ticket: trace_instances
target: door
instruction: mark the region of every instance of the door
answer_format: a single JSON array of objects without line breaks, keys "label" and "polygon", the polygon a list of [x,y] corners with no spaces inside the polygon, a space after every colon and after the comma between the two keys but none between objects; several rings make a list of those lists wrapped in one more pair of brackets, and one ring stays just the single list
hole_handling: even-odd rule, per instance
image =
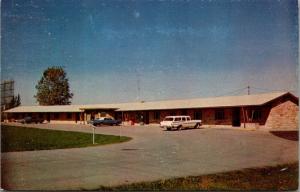
[{"label": "door", "polygon": [[80,121],[80,113],[74,113],[76,114],[75,117],[75,121],[77,124],[77,121]]},{"label": "door", "polygon": [[47,121],[50,122],[50,113],[47,113]]},{"label": "door", "polygon": [[144,120],[145,124],[149,124],[149,113],[150,112],[146,111],[144,113]]},{"label": "door", "polygon": [[240,108],[233,108],[232,111],[232,126],[236,127],[240,127],[241,123],[240,122]]}]

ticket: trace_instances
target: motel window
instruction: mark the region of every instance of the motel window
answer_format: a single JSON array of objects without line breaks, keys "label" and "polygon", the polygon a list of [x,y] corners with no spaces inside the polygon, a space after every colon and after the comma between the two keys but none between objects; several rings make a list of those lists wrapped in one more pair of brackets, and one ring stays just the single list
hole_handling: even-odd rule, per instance
[{"label": "motel window", "polygon": [[257,120],[261,120],[262,116],[262,114],[261,110],[253,110],[252,113],[252,120],[255,120],[253,121]]},{"label": "motel window", "polygon": [[187,115],[187,110],[182,110],[181,113],[181,115]]},{"label": "motel window", "polygon": [[67,119],[72,119],[72,113],[67,113]]},{"label": "motel window", "polygon": [[43,118],[44,117],[43,113],[39,113],[39,118]]},{"label": "motel window", "polygon": [[176,116],[176,111],[172,111],[170,114],[170,116]]},{"label": "motel window", "polygon": [[59,119],[59,113],[54,113],[54,119]]},{"label": "motel window", "polygon": [[159,120],[160,118],[160,113],[161,112],[158,111],[154,112],[154,118],[155,120]]},{"label": "motel window", "polygon": [[224,120],[225,118],[225,114],[224,110],[216,110],[215,113],[215,120]]},{"label": "motel window", "polygon": [[203,119],[202,118],[202,111],[195,111],[194,114],[194,119],[199,120]]}]

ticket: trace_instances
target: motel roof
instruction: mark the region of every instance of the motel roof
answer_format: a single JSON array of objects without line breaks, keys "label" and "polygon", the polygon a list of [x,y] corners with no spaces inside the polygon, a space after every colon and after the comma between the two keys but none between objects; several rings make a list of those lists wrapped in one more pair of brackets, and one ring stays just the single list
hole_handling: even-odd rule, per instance
[{"label": "motel roof", "polygon": [[8,113],[29,112],[82,112],[85,110],[101,109],[105,110],[128,111],[154,110],[180,109],[197,108],[208,108],[225,107],[248,106],[258,106],[263,105],[278,98],[288,94],[296,98],[298,98],[288,92],[274,92],[270,93],[247,95],[233,96],[217,97],[203,98],[189,99],[173,100],[155,101],[137,102],[127,103],[105,104],[76,105],[45,106],[21,106],[4,111]]},{"label": "motel roof", "polygon": [[55,105],[51,106],[21,106],[17,107],[4,111],[5,112],[11,113],[26,112],[46,112],[80,112],[83,110],[80,110],[80,105]]},{"label": "motel roof", "polygon": [[267,103],[284,95],[289,94],[296,97],[288,92],[274,92],[276,93],[255,94],[251,95],[231,96],[220,97],[200,98],[193,99],[175,100],[155,101],[140,103],[142,102],[120,104],[118,111],[125,111],[146,110],[150,110],[157,109],[161,110],[166,109],[177,109],[200,108],[208,108],[225,107],[248,106],[258,106],[263,105]]}]

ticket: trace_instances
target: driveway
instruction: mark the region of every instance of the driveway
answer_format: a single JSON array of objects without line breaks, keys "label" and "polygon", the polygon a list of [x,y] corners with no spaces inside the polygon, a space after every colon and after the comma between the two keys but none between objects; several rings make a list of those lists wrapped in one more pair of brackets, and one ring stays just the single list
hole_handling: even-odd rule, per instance
[{"label": "driveway", "polygon": [[[2,153],[2,185],[5,189],[42,190],[61,190],[96,189],[101,185],[109,186],[144,181],[149,181],[174,177],[198,175],[235,170],[244,168],[266,166],[298,161],[298,142],[284,139],[273,135],[266,131],[245,131],[229,129],[217,129],[213,128],[176,131],[164,131],[156,126],[138,126],[130,127],[118,126],[114,127],[100,127],[96,129],[97,133],[131,136],[133,140],[124,143],[93,147],[68,149]],[[61,125],[45,124],[43,125],[32,125],[40,128],[91,132],[91,127],[84,125]]]}]

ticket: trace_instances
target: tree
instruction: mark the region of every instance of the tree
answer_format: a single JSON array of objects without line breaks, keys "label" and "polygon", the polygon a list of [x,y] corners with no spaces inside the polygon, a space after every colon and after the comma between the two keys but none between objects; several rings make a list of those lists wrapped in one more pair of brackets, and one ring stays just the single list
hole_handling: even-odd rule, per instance
[{"label": "tree", "polygon": [[74,94],[70,92],[70,89],[68,80],[67,75],[63,68],[59,66],[54,66],[46,69],[43,73],[43,75],[36,86],[37,92],[38,93],[34,96],[39,104],[40,105],[67,105],[71,104],[71,100]]},{"label": "tree", "polygon": [[9,102],[8,106],[9,110],[11,108],[17,107],[21,105],[21,101],[19,93],[17,96],[13,97],[11,101]]}]

